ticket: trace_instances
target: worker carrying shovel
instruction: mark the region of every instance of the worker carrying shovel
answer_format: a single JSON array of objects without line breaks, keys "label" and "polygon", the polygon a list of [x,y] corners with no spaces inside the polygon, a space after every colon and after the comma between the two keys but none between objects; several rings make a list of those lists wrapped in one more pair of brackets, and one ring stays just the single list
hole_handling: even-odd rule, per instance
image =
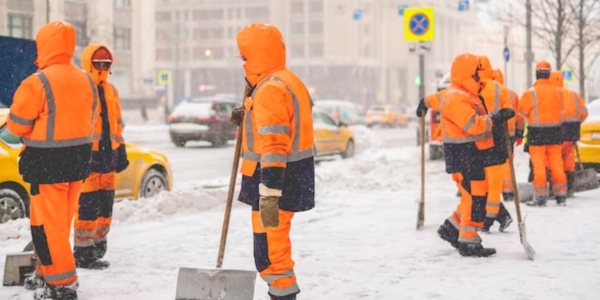
[{"label": "worker carrying shovel", "polygon": [[241,119],[243,113],[243,138],[242,187],[239,198],[240,201],[252,206],[252,220],[254,236],[254,254],[256,267],[263,280],[267,282],[271,299],[284,300],[293,300],[300,291],[296,279],[291,252],[290,232],[292,219],[295,213],[310,210],[315,206],[314,197],[314,145],[312,113],[312,103],[308,90],[299,78],[286,68],[286,46],[280,31],[274,26],[255,23],[244,28],[237,36],[237,42],[244,65],[247,83],[251,88],[244,102],[244,111],[237,110],[232,117]]}]

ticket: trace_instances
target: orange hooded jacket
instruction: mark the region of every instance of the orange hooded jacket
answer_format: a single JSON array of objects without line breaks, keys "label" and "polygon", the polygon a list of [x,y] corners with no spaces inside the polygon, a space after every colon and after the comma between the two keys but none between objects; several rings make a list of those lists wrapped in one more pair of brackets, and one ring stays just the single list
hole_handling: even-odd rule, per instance
[{"label": "orange hooded jacket", "polygon": [[[494,113],[503,108],[510,108],[515,109],[511,102],[510,95],[510,91],[499,82],[493,79],[493,72],[491,64],[489,60],[486,56],[480,56],[481,60],[481,65],[480,76],[483,83],[483,88],[480,93],[484,100],[488,113]],[[516,124],[514,117],[506,123],[508,123],[508,129],[511,136],[515,136]]]},{"label": "orange hooded jacket", "polygon": [[[523,117],[518,114],[514,117],[516,125],[515,132],[511,132],[511,136],[516,136],[516,138],[523,138],[524,126],[525,122]],[[512,107],[516,112],[518,111],[519,101],[519,95],[514,91],[510,90],[510,99]],[[500,69],[496,69],[493,73],[493,79],[503,85],[504,85],[504,75]]]},{"label": "orange hooded jacket", "polygon": [[446,164],[446,172],[451,173],[461,172],[471,167],[472,163],[477,160],[479,151],[493,148],[494,144],[492,130],[493,124],[491,116],[487,114],[484,105],[478,97],[480,83],[475,78],[480,66],[480,58],[472,54],[462,54],[455,58],[451,70],[451,78],[452,82],[441,105],[442,116],[441,121],[444,133],[444,149]]},{"label": "orange hooded jacket", "polygon": [[563,141],[578,141],[580,138],[580,126],[582,122],[584,122],[588,115],[587,109],[579,94],[572,90],[564,88],[564,79],[561,71],[552,71],[549,79],[561,90],[561,104],[562,108],[561,113],[562,127]]},{"label": "orange hooded jacket", "polygon": [[260,183],[262,191],[266,189],[281,191],[283,195],[280,200],[280,208],[289,211],[301,211],[311,209],[314,205],[314,143],[312,113],[312,102],[308,91],[303,82],[285,67],[286,57],[286,46],[280,31],[272,25],[255,23],[244,28],[236,37],[241,56],[245,61],[244,67],[247,81],[254,88],[244,104],[246,112],[244,122],[242,173],[246,184],[246,189],[240,195],[240,201],[253,205],[259,201],[253,193]]},{"label": "orange hooded jacket", "polygon": [[26,182],[45,183],[71,182],[86,178],[89,173],[89,162],[91,154],[91,137],[93,120],[97,114],[97,90],[90,75],[70,64],[75,48],[75,29],[67,22],[53,22],[43,26],[36,37],[39,72],[25,79],[16,91],[8,122],[8,128],[10,132],[22,138],[26,146],[21,155],[20,170]]}]

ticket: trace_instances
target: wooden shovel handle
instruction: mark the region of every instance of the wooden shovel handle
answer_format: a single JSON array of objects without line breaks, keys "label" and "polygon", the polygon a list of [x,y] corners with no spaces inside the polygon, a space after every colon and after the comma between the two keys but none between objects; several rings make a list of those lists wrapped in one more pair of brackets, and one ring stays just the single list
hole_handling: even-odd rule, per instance
[{"label": "wooden shovel handle", "polygon": [[573,142],[575,146],[577,156],[578,160],[578,164],[581,172],[582,170],[583,172],[584,168],[581,160],[580,153],[577,142],[576,140],[575,142]]},{"label": "wooden shovel handle", "polygon": [[522,219],[520,207],[520,202],[516,177],[514,165],[513,160],[513,156],[512,143],[508,129],[508,125],[505,123],[505,133],[507,150],[508,154],[508,158],[511,174],[511,178],[513,186],[514,196],[514,200],[516,208],[519,231],[520,237],[522,241],[522,235],[521,228],[520,224],[522,223]]}]

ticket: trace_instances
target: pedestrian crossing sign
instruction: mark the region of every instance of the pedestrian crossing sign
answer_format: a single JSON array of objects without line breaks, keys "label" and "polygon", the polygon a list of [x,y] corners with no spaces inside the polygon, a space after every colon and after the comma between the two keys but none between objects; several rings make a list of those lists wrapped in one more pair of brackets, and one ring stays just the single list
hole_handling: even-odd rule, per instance
[{"label": "pedestrian crossing sign", "polygon": [[172,75],[171,71],[165,70],[160,70],[162,71],[158,71],[158,78],[157,83],[160,85],[170,85],[171,83]]},{"label": "pedestrian crossing sign", "polygon": [[426,7],[424,8],[409,8],[405,9],[404,14],[404,20],[405,24],[404,29],[405,41],[430,41],[434,39],[434,9],[430,7]]},{"label": "pedestrian crossing sign", "polygon": [[573,69],[568,67],[562,67],[561,70],[563,77],[564,83],[569,84],[571,84],[575,82],[575,78]]}]

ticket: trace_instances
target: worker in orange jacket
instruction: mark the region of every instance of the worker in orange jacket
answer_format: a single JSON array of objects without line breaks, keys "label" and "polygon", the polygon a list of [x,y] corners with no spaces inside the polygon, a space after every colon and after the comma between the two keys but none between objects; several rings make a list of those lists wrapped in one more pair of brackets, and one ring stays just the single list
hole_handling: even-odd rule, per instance
[{"label": "worker in orange jacket", "polygon": [[534,200],[527,205],[538,206],[545,206],[548,198],[546,167],[550,168],[552,180],[552,189],[558,205],[565,205],[567,196],[567,182],[563,167],[562,154],[562,138],[561,98],[562,92],[550,81],[551,65],[547,62],[543,61],[537,64],[536,71],[537,82],[522,95],[519,105],[519,113],[528,120],[528,137],[529,150],[534,171]]},{"label": "worker in orange jacket", "polygon": [[[507,163],[505,134],[497,134],[494,143],[502,153],[494,153],[486,158],[487,166],[485,169],[488,186],[488,191],[486,209],[486,217],[482,231],[489,233],[491,227],[496,220],[500,223],[499,231],[504,231],[513,221],[511,216],[502,203],[501,198],[503,190],[504,173]],[[500,109],[507,108],[515,110],[510,100],[510,91],[497,81],[493,80],[493,72],[491,64],[489,60],[486,56],[480,56],[481,62],[481,68],[479,72],[483,87],[479,95],[483,99],[483,103],[488,113],[497,113]],[[507,122],[509,132],[514,132],[516,124],[514,118]]]},{"label": "worker in orange jacket", "polygon": [[90,75],[70,64],[75,50],[76,35],[74,27],[66,22],[53,22],[43,26],[36,37],[37,49],[37,63],[39,71],[22,82],[15,94],[8,121],[8,130],[15,135],[21,137],[25,146],[20,156],[19,169],[24,181],[31,184],[30,218],[32,238],[37,255],[37,263],[36,272],[26,280],[27,287],[32,289],[44,287],[36,291],[36,299],[77,299],[78,281],[75,262],[69,240],[71,226],[84,180],[90,173],[92,120],[96,117],[97,91]]},{"label": "worker in orange jacket", "polygon": [[427,113],[428,109],[439,110],[442,100],[445,96],[447,91],[447,89],[443,89],[443,90],[428,96],[425,98],[420,100],[416,113],[417,117],[419,117],[419,118]]},{"label": "worker in orange jacket", "polygon": [[84,49],[82,55],[82,68],[91,75],[98,90],[99,98],[99,118],[95,120],[92,147],[92,159],[91,174],[84,182],[83,190],[79,200],[79,204],[74,226],[74,254],[77,267],[91,269],[103,269],[109,266],[109,262],[101,260],[107,251],[107,235],[111,225],[116,183],[116,173],[122,171],[127,167],[128,163],[124,140],[122,134],[123,126],[119,96],[118,90],[107,80],[113,61],[113,55],[106,45],[99,44],[92,44]]},{"label": "worker in orange jacket", "polygon": [[563,166],[567,180],[567,198],[572,197],[574,193],[573,187],[574,183],[575,161],[574,157],[575,149],[575,143],[580,140],[581,123],[584,122],[588,115],[587,109],[584,102],[579,94],[572,90],[564,88],[564,80],[561,71],[552,71],[550,79],[561,91],[562,121],[562,139],[563,137],[562,152]]},{"label": "worker in orange jacket", "polygon": [[252,88],[244,102],[245,109],[243,142],[242,185],[239,200],[252,206],[252,218],[254,237],[254,254],[256,267],[263,280],[267,282],[271,299],[286,300],[293,300],[300,291],[296,279],[291,252],[290,230],[292,219],[295,213],[309,210],[314,207],[314,143],[312,115],[312,102],[308,90],[299,78],[286,68],[286,45],[282,35],[278,29],[271,25],[256,23],[243,28],[236,38],[241,56],[245,63],[246,80]]},{"label": "worker in orange jacket", "polygon": [[515,116],[511,108],[505,108],[496,113],[490,115],[486,113],[485,106],[479,98],[481,87],[479,72],[481,61],[479,57],[472,54],[462,54],[455,58],[451,70],[451,78],[452,82],[441,105],[446,171],[451,174],[461,193],[461,199],[457,209],[438,229],[439,236],[458,249],[460,254],[464,256],[487,257],[495,254],[496,250],[492,248],[483,248],[481,239],[477,233],[483,226],[486,214],[487,185],[485,169],[487,165],[486,158],[495,153],[494,132],[503,127],[506,121]]},{"label": "worker in orange jacket", "polygon": [[[524,118],[520,115],[517,116],[509,122],[509,131],[514,151],[514,145],[519,146],[523,144],[524,132]],[[510,167],[507,160],[504,166],[504,176],[502,192],[503,198],[506,201],[514,201],[514,189]],[[510,90],[510,100],[513,110],[518,111],[519,97],[515,91]],[[504,85],[504,75],[500,69],[496,69],[493,76],[494,80]]]}]

